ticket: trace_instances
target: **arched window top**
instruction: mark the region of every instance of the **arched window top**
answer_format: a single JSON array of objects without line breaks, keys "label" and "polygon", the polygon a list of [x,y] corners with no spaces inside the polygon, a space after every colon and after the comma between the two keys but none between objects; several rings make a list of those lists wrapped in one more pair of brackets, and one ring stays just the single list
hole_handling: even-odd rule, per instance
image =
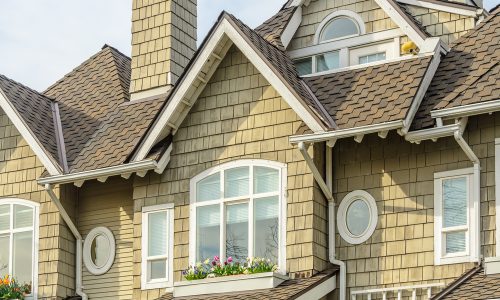
[{"label": "arched window top", "polygon": [[327,16],[320,24],[316,33],[315,38],[315,43],[318,43],[360,35],[365,33],[365,29],[364,22],[359,15],[351,11],[347,10],[341,10],[333,13]]}]

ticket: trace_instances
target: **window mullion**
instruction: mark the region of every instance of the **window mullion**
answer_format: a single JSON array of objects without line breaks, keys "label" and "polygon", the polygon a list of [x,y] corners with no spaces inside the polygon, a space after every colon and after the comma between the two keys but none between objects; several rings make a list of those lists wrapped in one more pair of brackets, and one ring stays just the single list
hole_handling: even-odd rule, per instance
[{"label": "window mullion", "polygon": [[13,204],[10,204],[10,220],[9,218],[10,224],[9,223],[10,228],[10,232],[9,247],[9,274],[12,276],[14,276],[13,271],[13,231],[14,219],[14,215]]},{"label": "window mullion", "polygon": [[250,166],[249,181],[249,220],[248,225],[249,223],[248,234],[248,256],[253,258],[254,254],[254,225],[255,227],[254,220],[254,189],[253,185],[254,179],[254,166]]},{"label": "window mullion", "polygon": [[225,203],[221,203],[220,205],[219,203],[220,209],[220,223],[221,221],[220,228],[220,260],[223,261],[225,260],[226,250],[226,220],[225,213],[226,209],[225,207]]}]

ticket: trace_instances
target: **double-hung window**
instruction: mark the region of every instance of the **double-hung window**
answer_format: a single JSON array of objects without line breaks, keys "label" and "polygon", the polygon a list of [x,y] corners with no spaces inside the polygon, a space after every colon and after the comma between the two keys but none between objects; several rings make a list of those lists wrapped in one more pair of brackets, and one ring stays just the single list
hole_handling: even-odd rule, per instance
[{"label": "double-hung window", "polygon": [[33,288],[31,295],[26,299],[36,299],[38,255],[38,204],[23,200],[7,199],[0,199],[0,278],[9,275],[15,279],[21,284],[30,284]]},{"label": "double-hung window", "polygon": [[235,261],[243,261],[248,257],[266,258],[277,264],[281,271],[285,271],[285,214],[286,208],[284,194],[285,188],[286,168],[284,164],[263,160],[240,160],[221,165],[208,170],[193,178],[191,182],[190,241],[190,264],[217,256],[223,260],[230,257]]},{"label": "double-hung window", "polygon": [[477,261],[476,239],[478,226],[476,212],[478,208],[475,202],[474,183],[473,168],[436,173],[434,185],[435,199],[434,207],[435,219],[434,229],[435,235],[435,265]]},{"label": "double-hung window", "polygon": [[173,209],[173,204],[165,204],[155,206],[143,207],[142,212],[142,264],[141,283],[142,289],[148,289],[169,287],[173,287],[173,224],[174,220]]}]

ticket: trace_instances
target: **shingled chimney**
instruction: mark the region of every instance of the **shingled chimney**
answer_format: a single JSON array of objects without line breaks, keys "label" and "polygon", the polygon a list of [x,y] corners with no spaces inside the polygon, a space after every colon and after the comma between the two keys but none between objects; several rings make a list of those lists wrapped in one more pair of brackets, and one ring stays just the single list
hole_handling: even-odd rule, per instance
[{"label": "shingled chimney", "polygon": [[197,5],[197,0],[133,0],[132,17],[132,44],[131,81],[130,86],[131,100],[137,100],[160,96],[166,94],[181,74],[194,53],[196,49]]}]

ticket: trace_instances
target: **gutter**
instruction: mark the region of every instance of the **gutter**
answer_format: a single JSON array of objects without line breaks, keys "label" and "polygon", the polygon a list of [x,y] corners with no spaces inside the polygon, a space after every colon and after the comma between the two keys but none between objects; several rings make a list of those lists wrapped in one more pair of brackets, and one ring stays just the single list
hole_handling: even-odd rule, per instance
[{"label": "gutter", "polygon": [[484,114],[488,113],[492,113],[500,110],[500,99],[496,99],[498,100],[494,100],[472,104],[462,106],[431,111],[431,118],[441,118],[448,119],[469,116]]},{"label": "gutter", "polygon": [[291,144],[298,144],[301,142],[313,143],[340,139],[350,137],[356,137],[362,139],[363,136],[367,134],[385,132],[392,130],[398,130],[404,127],[404,121],[393,121],[379,124],[363,126],[359,127],[343,129],[335,130],[333,131],[321,132],[310,134],[291,136],[289,140]]},{"label": "gutter", "polygon": [[339,294],[339,299],[346,300],[346,266],[345,262],[336,259],[335,246],[335,231],[336,227],[335,214],[335,201],[332,193],[333,187],[333,154],[332,147],[327,146],[326,155],[326,183],[321,174],[314,163],[314,162],[307,151],[309,145],[299,141],[298,147],[303,157],[313,174],[314,178],[319,185],[321,189],[328,201],[328,239],[329,259],[330,263],[339,266],[339,271],[340,275],[339,282],[340,287]]},{"label": "gutter", "polygon": [[150,170],[157,170],[158,164],[155,160],[150,159],[137,162],[132,162],[127,164],[115,166],[94,170],[79,172],[70,174],[56,175],[38,179],[38,183],[41,185],[54,184],[59,184],[74,183],[78,186],[79,183],[83,184],[84,181],[102,178],[124,174],[146,172]]},{"label": "gutter", "polygon": [[83,244],[83,240],[81,235],[73,222],[69,216],[55,193],[54,193],[52,185],[46,183],[45,188],[47,193],[51,199],[58,209],[61,216],[70,229],[76,240],[76,268],[75,291],[77,295],[81,296],[82,300],[88,300],[88,296],[83,292],[82,275],[82,260]]}]

